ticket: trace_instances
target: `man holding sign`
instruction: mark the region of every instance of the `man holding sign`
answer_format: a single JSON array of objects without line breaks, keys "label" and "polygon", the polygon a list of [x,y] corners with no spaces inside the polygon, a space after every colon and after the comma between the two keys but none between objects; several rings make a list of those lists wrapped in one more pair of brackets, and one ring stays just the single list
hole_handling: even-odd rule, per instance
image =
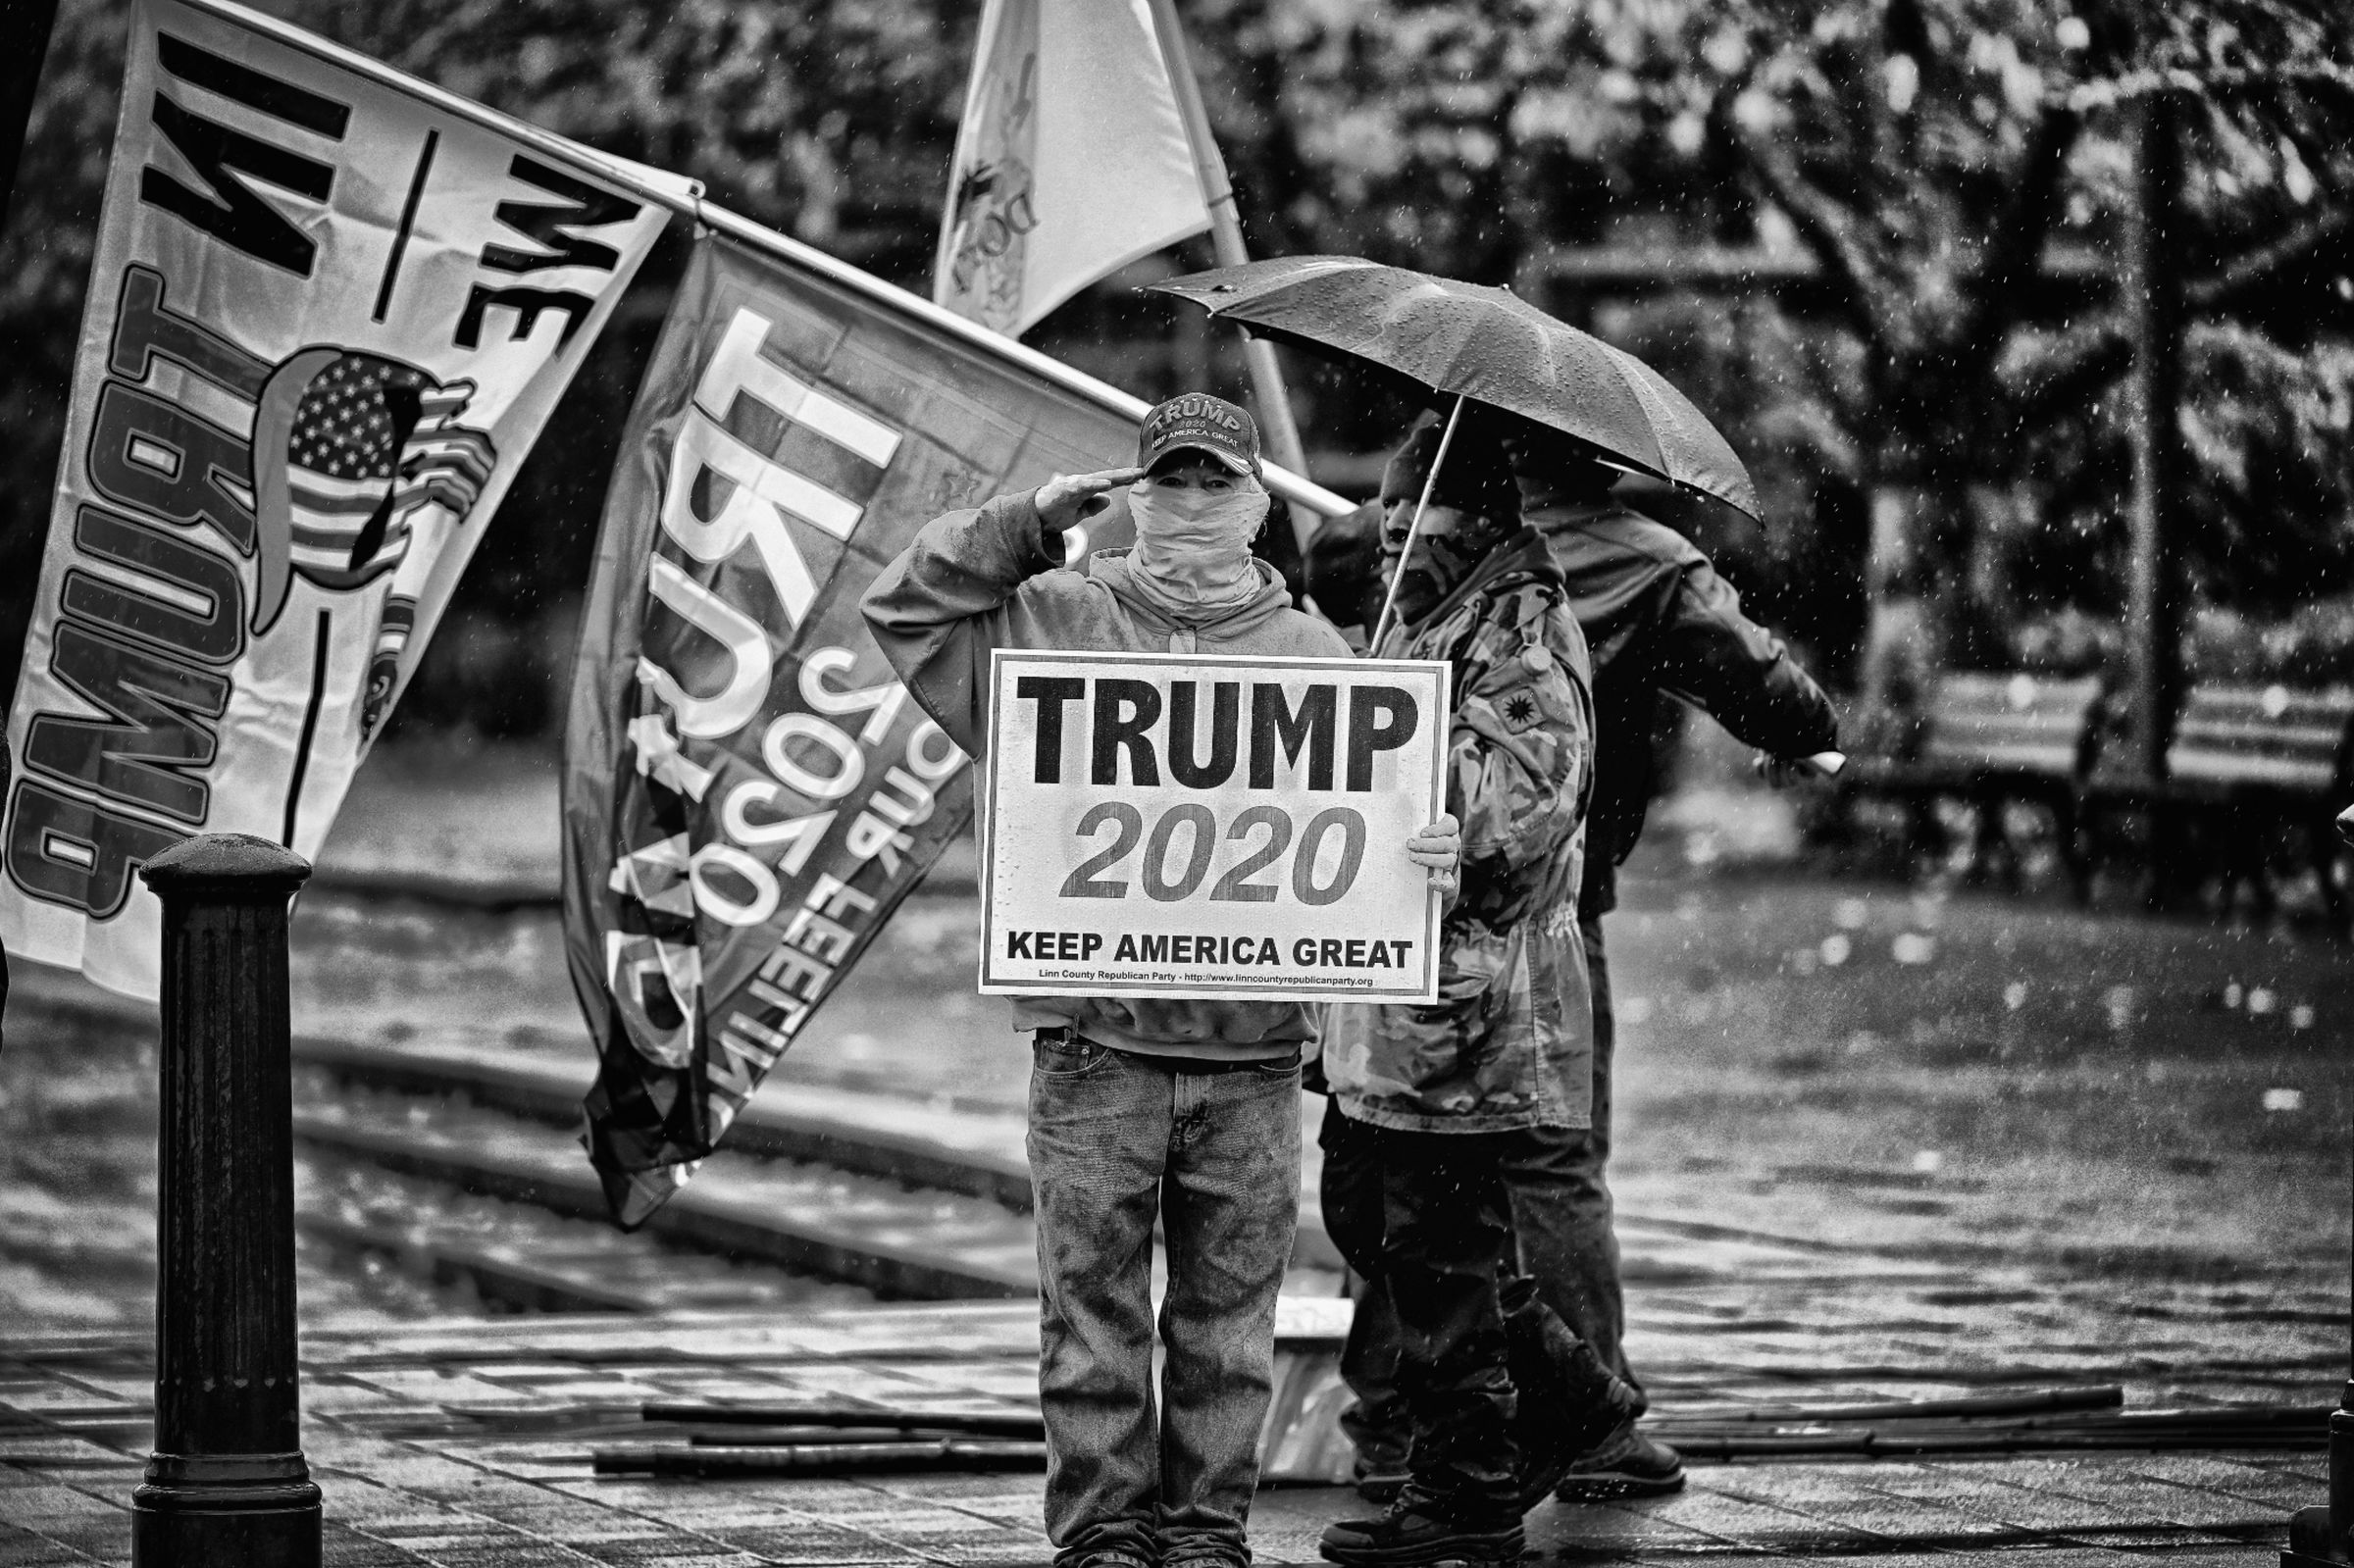
[{"label": "man holding sign", "polygon": [[[1045,1513],[1059,1568],[1248,1563],[1246,1527],[1271,1381],[1274,1302],[1292,1245],[1299,1178],[1298,1066],[1318,1026],[1306,996],[1346,990],[1350,979],[1428,973],[1427,922],[1411,937],[1332,923],[1302,950],[1297,920],[1232,918],[1293,898],[1337,916],[1406,875],[1410,914],[1453,885],[1458,847],[1451,819],[1378,842],[1367,818],[1416,739],[1427,759],[1419,798],[1432,799],[1438,712],[1400,682],[1362,683],[1347,661],[1350,650],[1332,628],[1292,608],[1281,579],[1248,550],[1268,510],[1251,415],[1224,400],[1192,393],[1156,407],[1141,427],[1138,467],[1072,478],[937,519],[880,575],[862,604],[870,629],[916,701],[971,755],[1000,734],[993,781],[1044,791],[1011,815],[989,817],[992,876],[1076,914],[1020,918],[991,932],[992,991],[1033,979],[1040,990],[1014,997],[1014,1027],[1035,1032],[1028,1149],[1037,1204],[1042,1304],[1041,1393],[1050,1455]],[[1130,484],[1136,548],[1094,557],[1089,574],[1063,570],[1062,534]],[[1251,814],[1299,780],[1348,813],[1315,830]],[[999,859],[1014,835],[1054,836],[1053,799],[1083,802],[1062,843],[1068,866]],[[1158,1331],[1167,1356],[1154,1426],[1151,1275],[1155,1216],[1165,1235],[1170,1279]],[[1118,655],[1070,668],[999,669],[1001,649]],[[1142,865],[1133,860],[1147,805],[1155,817]],[[1120,934],[1158,941],[1119,957]],[[1202,798],[1159,803],[1160,793],[1198,786]],[[1016,713],[992,696],[1003,677]]]}]

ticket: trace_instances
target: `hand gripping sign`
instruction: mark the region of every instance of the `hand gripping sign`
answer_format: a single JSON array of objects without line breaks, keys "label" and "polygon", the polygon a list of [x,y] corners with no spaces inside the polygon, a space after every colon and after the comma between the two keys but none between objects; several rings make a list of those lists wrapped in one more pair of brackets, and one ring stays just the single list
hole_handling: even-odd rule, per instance
[{"label": "hand gripping sign", "polygon": [[1435,1002],[1440,897],[1406,852],[1407,840],[1441,814],[1449,672],[1445,663],[996,650],[988,742],[980,989],[985,993]]}]

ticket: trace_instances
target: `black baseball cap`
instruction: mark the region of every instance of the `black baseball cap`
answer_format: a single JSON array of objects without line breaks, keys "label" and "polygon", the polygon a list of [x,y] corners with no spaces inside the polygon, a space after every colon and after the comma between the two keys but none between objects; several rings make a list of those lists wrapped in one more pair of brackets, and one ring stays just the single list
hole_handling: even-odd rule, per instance
[{"label": "black baseball cap", "polygon": [[1187,393],[1160,403],[1148,414],[1140,429],[1137,467],[1149,470],[1169,453],[1187,449],[1203,451],[1239,475],[1261,476],[1259,432],[1251,414],[1239,405],[1208,394]]}]

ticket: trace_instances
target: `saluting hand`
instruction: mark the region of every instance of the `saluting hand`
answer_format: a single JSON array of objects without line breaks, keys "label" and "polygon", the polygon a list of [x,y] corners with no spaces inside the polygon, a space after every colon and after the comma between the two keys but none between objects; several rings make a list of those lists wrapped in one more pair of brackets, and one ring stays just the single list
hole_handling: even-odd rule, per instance
[{"label": "saluting hand", "polygon": [[1144,469],[1132,467],[1075,476],[1055,476],[1034,493],[1034,503],[1046,527],[1056,533],[1065,532],[1107,504],[1101,498],[1112,489],[1128,486],[1144,477]]},{"label": "saluting hand", "polygon": [[1461,852],[1461,840],[1458,819],[1451,813],[1442,815],[1407,840],[1406,847],[1409,859],[1427,870],[1432,885],[1445,896],[1452,896],[1457,889]]}]

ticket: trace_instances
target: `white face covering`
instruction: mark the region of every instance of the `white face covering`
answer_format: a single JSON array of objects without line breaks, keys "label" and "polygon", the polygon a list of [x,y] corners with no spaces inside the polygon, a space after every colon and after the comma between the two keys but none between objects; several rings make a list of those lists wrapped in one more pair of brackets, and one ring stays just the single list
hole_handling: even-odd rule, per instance
[{"label": "white face covering", "polygon": [[1267,517],[1271,497],[1254,478],[1237,476],[1237,488],[1221,493],[1160,485],[1148,479],[1131,487],[1130,505],[1138,538],[1129,558],[1132,571],[1180,604],[1215,606],[1237,602],[1257,592],[1262,582],[1248,546]]}]

